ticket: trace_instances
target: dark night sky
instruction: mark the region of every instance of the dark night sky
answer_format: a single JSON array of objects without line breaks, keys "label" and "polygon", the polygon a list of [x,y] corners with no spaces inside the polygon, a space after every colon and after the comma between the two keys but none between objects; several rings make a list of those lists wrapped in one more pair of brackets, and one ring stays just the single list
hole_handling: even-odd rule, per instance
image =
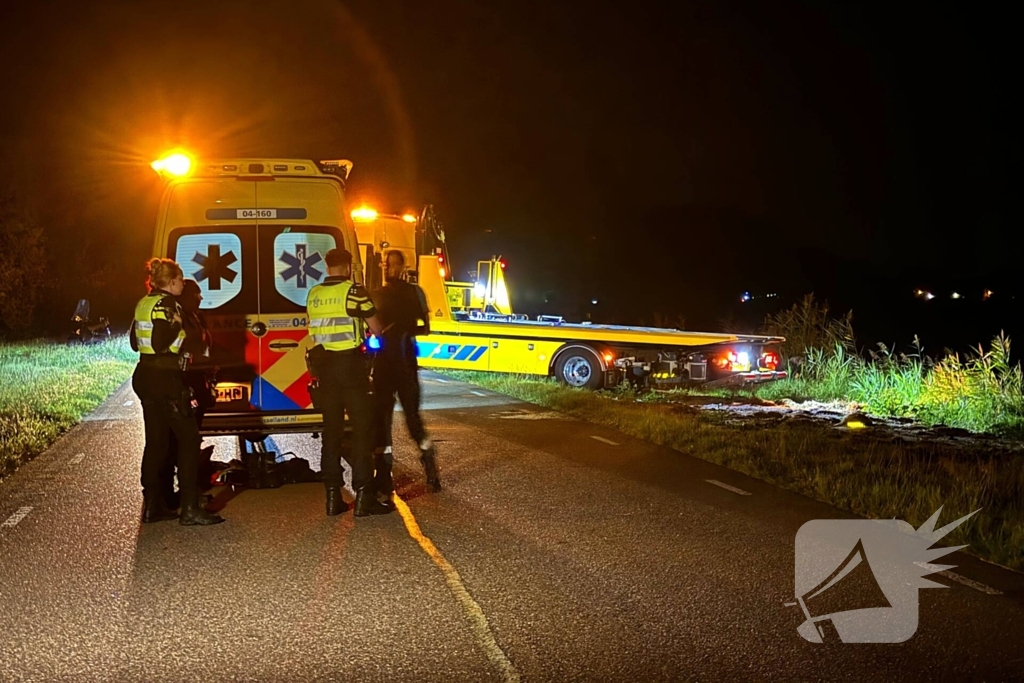
[{"label": "dark night sky", "polygon": [[[594,319],[650,323],[653,311],[684,316],[690,327],[714,327],[745,290],[779,292],[781,304],[811,290],[856,313],[880,336],[907,336],[904,298],[910,287],[1006,289],[1020,250],[1019,210],[1010,200],[1010,156],[1018,144],[1010,124],[1012,76],[1010,18],[952,3],[908,6],[796,2],[556,3],[437,0],[429,3],[305,0],[284,3],[175,1],[5,3],[0,13],[5,39],[0,46],[0,179],[21,189],[47,228],[58,274],[70,290],[78,273],[90,272],[94,300],[127,310],[136,291],[124,287],[148,252],[160,186],[146,164],[166,148],[184,144],[201,156],[272,155],[355,160],[351,195],[397,211],[434,202],[460,264],[499,252],[507,257],[515,302],[530,313],[557,309],[579,313],[579,303],[598,297]],[[1005,321],[989,317],[970,332],[983,336]],[[57,292],[57,307],[72,308],[80,292]]]}]

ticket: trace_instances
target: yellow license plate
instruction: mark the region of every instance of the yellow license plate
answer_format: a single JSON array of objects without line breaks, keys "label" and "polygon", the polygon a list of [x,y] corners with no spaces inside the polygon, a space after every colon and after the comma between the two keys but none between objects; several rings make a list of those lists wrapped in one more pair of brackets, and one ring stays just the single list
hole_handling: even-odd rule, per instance
[{"label": "yellow license plate", "polygon": [[222,403],[243,402],[248,403],[249,397],[249,387],[243,384],[227,383],[218,383],[216,387],[216,403]]}]

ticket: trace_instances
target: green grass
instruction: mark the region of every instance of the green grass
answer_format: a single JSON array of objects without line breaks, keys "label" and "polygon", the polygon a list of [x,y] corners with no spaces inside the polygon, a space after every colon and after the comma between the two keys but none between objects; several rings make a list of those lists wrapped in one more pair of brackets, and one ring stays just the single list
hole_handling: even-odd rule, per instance
[{"label": "green grass", "polygon": [[0,477],[42,451],[104,400],[131,375],[137,358],[130,348],[126,338],[119,338],[102,344],[69,346],[47,342],[33,342],[14,344],[0,344]]},{"label": "green grass", "polygon": [[754,392],[757,397],[770,400],[782,398],[798,399],[805,398],[824,401],[838,400],[857,403],[869,414],[884,417],[909,417],[930,425],[942,425],[1004,436],[1024,436],[1024,379],[1020,365],[1010,365],[1010,340],[1002,334],[993,340],[987,350],[979,346],[967,359],[950,353],[936,363],[923,356],[916,342],[912,354],[894,354],[883,345],[867,359],[851,353],[839,343],[829,352],[813,348],[806,351],[804,367],[798,377],[762,386]]},{"label": "green grass", "polygon": [[449,372],[453,376],[537,404],[705,459],[866,517],[905,519],[917,527],[942,505],[945,522],[982,507],[982,512],[944,540],[945,545],[969,544],[969,552],[1017,570],[1024,570],[1024,455],[965,451],[940,444],[912,444],[877,438],[869,432],[848,432],[795,421],[768,426],[730,424],[714,414],[696,414],[692,409],[666,402],[664,395],[638,394],[626,389],[598,393],[562,387],[551,380],[493,373]]}]

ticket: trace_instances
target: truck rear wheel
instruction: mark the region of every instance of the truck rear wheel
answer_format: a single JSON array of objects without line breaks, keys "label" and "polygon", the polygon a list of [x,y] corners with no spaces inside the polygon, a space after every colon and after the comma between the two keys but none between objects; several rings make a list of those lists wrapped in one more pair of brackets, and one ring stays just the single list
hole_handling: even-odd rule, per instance
[{"label": "truck rear wheel", "polygon": [[558,381],[564,385],[595,390],[603,387],[603,373],[599,358],[595,352],[585,347],[572,347],[562,352],[557,359],[555,366],[555,375]]}]

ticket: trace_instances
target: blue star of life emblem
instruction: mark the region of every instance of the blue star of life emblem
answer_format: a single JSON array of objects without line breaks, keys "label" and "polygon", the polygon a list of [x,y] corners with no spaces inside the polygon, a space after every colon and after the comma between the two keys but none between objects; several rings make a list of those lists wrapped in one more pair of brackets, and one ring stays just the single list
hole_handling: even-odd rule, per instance
[{"label": "blue star of life emblem", "polygon": [[323,260],[319,252],[314,252],[307,256],[307,244],[295,244],[295,254],[284,251],[278,260],[288,267],[279,274],[286,282],[295,279],[295,285],[303,289],[308,287],[307,277],[319,282],[324,273],[315,266]]}]

